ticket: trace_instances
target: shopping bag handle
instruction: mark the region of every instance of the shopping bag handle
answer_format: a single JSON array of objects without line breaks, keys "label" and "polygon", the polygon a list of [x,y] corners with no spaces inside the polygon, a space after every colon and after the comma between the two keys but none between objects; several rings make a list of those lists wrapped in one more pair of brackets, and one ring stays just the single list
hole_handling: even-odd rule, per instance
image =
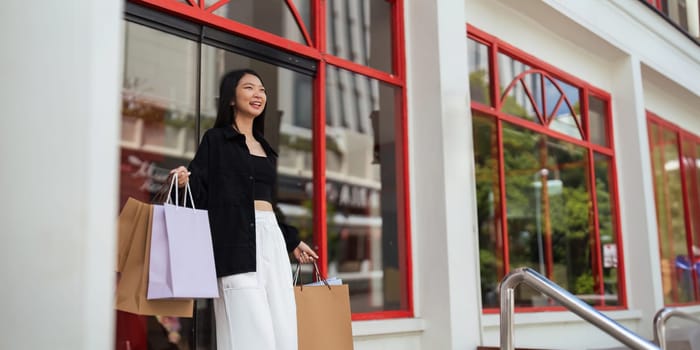
[{"label": "shopping bag handle", "polygon": [[[179,197],[178,188],[177,183],[178,185],[178,177],[177,172],[173,173],[171,182],[166,201],[167,204],[172,204],[171,195],[173,187],[175,188],[175,205],[179,207]],[[185,194],[183,202],[183,206],[187,208],[187,198],[189,193],[190,201],[192,206],[192,210],[196,208],[194,202],[192,192],[188,178],[185,188]]]},{"label": "shopping bag handle", "polygon": [[[319,269],[315,260],[313,261],[314,269],[314,273],[316,276],[317,280],[321,281],[328,287],[329,291],[331,288],[327,281],[327,279],[322,278]],[[303,290],[303,282],[301,278],[300,271],[301,263],[297,263],[297,267],[295,272],[294,281],[293,285],[296,286],[297,284],[297,280],[299,281],[299,285],[301,290]]]}]

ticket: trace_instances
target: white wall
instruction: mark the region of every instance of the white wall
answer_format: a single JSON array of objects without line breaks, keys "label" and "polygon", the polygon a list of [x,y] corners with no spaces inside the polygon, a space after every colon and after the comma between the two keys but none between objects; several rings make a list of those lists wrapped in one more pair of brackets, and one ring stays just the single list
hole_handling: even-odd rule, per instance
[{"label": "white wall", "polygon": [[643,80],[645,108],[662,118],[677,125],[685,130],[694,134],[700,137],[700,95],[700,91],[695,95],[656,71],[643,64],[641,71]]},{"label": "white wall", "polygon": [[5,3],[0,14],[0,40],[3,44],[3,53],[0,57],[0,104],[2,108],[0,134],[0,186],[2,193],[0,204],[0,268],[2,279],[0,290],[0,349],[109,349],[113,347],[113,305],[116,203],[118,118],[122,60],[121,36],[122,0],[74,0],[70,1],[17,2]]}]

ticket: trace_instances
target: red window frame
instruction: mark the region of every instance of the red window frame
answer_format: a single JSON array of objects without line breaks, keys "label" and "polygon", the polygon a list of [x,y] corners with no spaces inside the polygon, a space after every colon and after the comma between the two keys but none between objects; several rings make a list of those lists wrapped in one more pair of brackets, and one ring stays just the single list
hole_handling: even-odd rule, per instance
[{"label": "red window frame", "polygon": [[[693,267],[696,259],[700,259],[700,257],[694,253],[692,248],[695,242],[691,221],[691,200],[697,205],[700,198],[689,196],[688,187],[697,188],[700,184],[692,179],[688,179],[685,167],[679,165],[683,210],[683,214],[686,242],[686,247],[691,265],[694,295],[695,301],[686,303],[674,302],[666,305],[673,306],[695,305],[700,304],[700,288],[698,288],[700,282],[697,273]],[[680,160],[684,159],[683,146],[684,141],[689,141],[695,145],[700,147],[700,136],[691,133],[677,125],[664,119],[651,111],[647,111],[648,134],[650,149],[650,154],[653,163],[653,138],[651,124],[656,125],[662,131],[669,131],[675,134],[677,138],[678,158]],[[657,236],[660,242],[662,239],[661,234],[660,221],[657,213]],[[672,294],[677,295],[676,281],[672,278]],[[659,255],[662,256],[661,244],[659,247]],[[656,194],[656,186],[654,186],[655,196],[655,201],[658,197]],[[695,156],[700,157],[700,154]]]},{"label": "red window frame", "polygon": [[[627,308],[624,256],[622,250],[622,242],[616,162],[613,132],[611,97],[609,93],[559,69],[467,23],[467,37],[487,47],[489,52],[490,105],[472,101],[470,106],[472,110],[496,119],[498,151],[499,201],[500,205],[498,209],[501,213],[506,213],[506,192],[503,141],[503,122],[507,122],[550,137],[572,143],[587,148],[589,168],[594,175],[594,154],[598,153],[610,157],[610,196],[614,203],[611,207],[611,215],[613,219],[618,255],[618,306],[595,306],[600,310],[615,310]],[[566,82],[580,89],[580,113],[584,139],[582,140],[552,130],[547,126],[537,124],[531,121],[501,112],[500,86],[497,57],[497,53],[503,53],[551,76]],[[593,96],[605,102],[606,106],[606,127],[608,146],[599,145],[589,141],[589,119],[583,116],[588,116],[588,96]],[[590,250],[594,261],[592,268],[597,273],[596,280],[602,295],[603,274],[600,253],[600,232],[596,192],[595,176],[590,176],[591,199],[593,207],[595,245],[597,249]],[[509,271],[508,222],[507,215],[499,215],[501,230],[503,265],[503,278]],[[561,311],[563,307],[555,306],[544,307],[516,307],[516,312]],[[483,308],[484,314],[494,314],[499,312],[499,308]]]},{"label": "red window frame", "polygon": [[363,313],[353,313],[352,320],[365,320],[414,317],[412,272],[408,149],[407,108],[404,24],[403,18],[404,8],[403,0],[386,0],[391,4],[392,20],[392,62],[393,72],[386,72],[331,55],[326,48],[326,0],[311,0],[311,10],[313,14],[313,37],[310,37],[292,0],[285,0],[286,5],[292,13],[308,45],[302,44],[248,25],[215,15],[212,11],[229,1],[221,0],[205,8],[205,0],[188,0],[187,4],[174,0],[127,0],[134,3],[149,6],[185,18],[209,25],[281,50],[286,51],[318,61],[318,68],[314,83],[312,146],[313,158],[313,186],[315,243],[319,248],[321,273],[327,275],[326,195],[326,160],[325,153],[326,145],[325,128],[326,112],[325,91],[327,64],[386,83],[401,90],[396,102],[398,113],[396,127],[397,140],[401,140],[401,146],[397,150],[396,176],[399,201],[403,206],[396,209],[401,214],[397,223],[399,235],[403,235],[404,245],[400,245],[406,276],[405,292],[408,308],[404,310]]},{"label": "red window frame", "polygon": [[654,7],[658,9],[660,11],[662,11],[662,7],[661,0],[646,0],[646,2],[650,4]]}]

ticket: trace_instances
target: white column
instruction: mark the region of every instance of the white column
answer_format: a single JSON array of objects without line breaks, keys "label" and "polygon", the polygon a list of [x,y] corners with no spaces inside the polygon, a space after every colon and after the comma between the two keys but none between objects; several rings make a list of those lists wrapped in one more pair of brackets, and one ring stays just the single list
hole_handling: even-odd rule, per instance
[{"label": "white column", "polygon": [[[663,306],[663,293],[662,288],[651,160],[649,147],[640,61],[634,56],[628,56],[619,60],[612,68],[613,78],[613,117],[619,190],[620,216],[622,226],[627,294],[629,308],[643,311],[640,325],[649,325],[653,323],[654,312]],[[641,327],[638,331],[648,338],[652,337],[651,327]]]},{"label": "white column", "polygon": [[117,177],[120,94],[122,62],[122,0],[83,0],[55,1],[7,2],[0,13],[0,42],[4,43],[0,59],[0,185],[2,196],[0,203],[0,285],[0,349],[111,349],[114,345],[113,301],[117,203]]},{"label": "white column", "polygon": [[417,316],[425,319],[426,327],[422,341],[422,349],[473,349],[480,344],[480,312],[479,261],[476,228],[476,213],[471,125],[469,109],[468,75],[465,14],[464,1],[446,0],[430,1],[412,0],[406,2],[409,127],[410,132],[412,224],[414,266],[415,306]]}]

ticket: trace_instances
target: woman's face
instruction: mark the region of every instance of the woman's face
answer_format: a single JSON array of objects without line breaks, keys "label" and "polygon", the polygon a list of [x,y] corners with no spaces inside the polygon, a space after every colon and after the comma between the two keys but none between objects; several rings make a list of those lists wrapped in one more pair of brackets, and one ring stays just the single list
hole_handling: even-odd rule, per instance
[{"label": "woman's face", "polygon": [[264,86],[258,77],[250,74],[245,74],[239,81],[236,88],[234,105],[237,115],[242,115],[256,117],[260,115],[264,109],[266,104],[266,94]]}]

